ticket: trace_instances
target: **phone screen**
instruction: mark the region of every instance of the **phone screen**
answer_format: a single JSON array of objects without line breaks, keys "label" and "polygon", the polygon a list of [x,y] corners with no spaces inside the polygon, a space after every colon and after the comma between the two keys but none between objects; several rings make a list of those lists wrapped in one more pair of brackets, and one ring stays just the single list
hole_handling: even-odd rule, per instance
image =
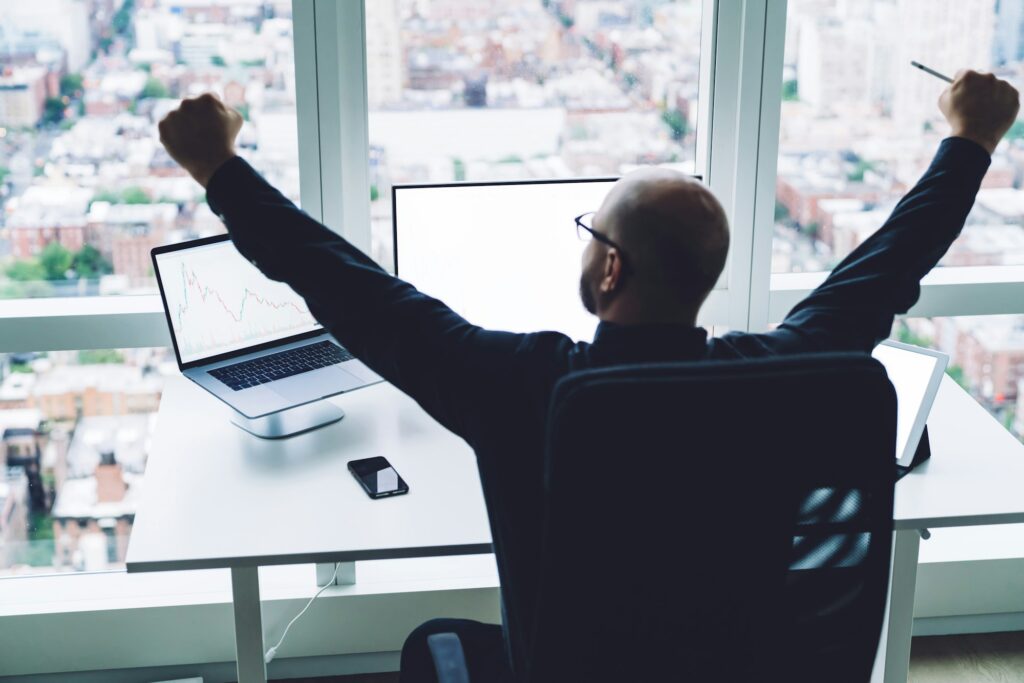
[{"label": "phone screen", "polygon": [[398,473],[384,457],[373,457],[349,462],[348,467],[370,497],[375,498],[408,493],[408,486]]}]

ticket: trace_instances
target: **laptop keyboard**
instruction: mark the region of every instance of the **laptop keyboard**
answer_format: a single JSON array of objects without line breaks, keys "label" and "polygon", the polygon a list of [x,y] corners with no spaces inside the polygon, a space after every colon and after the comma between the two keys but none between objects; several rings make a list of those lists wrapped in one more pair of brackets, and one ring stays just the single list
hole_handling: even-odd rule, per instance
[{"label": "laptop keyboard", "polygon": [[263,384],[287,377],[322,368],[353,359],[352,355],[345,349],[328,341],[324,341],[264,356],[232,365],[210,370],[209,374],[236,391]]}]

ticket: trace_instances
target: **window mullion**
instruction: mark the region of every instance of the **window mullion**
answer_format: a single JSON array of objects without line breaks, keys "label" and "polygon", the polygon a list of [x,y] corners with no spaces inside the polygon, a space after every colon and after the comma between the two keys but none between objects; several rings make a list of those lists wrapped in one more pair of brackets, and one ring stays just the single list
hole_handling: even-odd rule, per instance
[{"label": "window mullion", "polygon": [[321,220],[366,253],[370,252],[370,190],[368,160],[369,156],[365,34],[365,8],[362,0],[341,3],[334,0],[313,0],[315,10],[316,64],[316,83],[319,127]]},{"label": "window mullion", "polygon": [[727,325],[736,331],[749,328],[751,268],[754,233],[753,227],[756,189],[758,141],[761,104],[766,12],[766,0],[737,0],[714,3],[715,54],[710,148],[707,183],[721,201],[729,217],[732,230],[732,241],[727,271],[729,298]]},{"label": "window mullion", "polygon": [[764,28],[760,102],[758,124],[756,168],[754,183],[753,227],[750,269],[748,329],[752,331],[764,331],[769,322],[770,284],[771,276],[777,165],[781,114],[782,89],[781,85],[784,56],[787,0],[773,0],[766,5]]}]

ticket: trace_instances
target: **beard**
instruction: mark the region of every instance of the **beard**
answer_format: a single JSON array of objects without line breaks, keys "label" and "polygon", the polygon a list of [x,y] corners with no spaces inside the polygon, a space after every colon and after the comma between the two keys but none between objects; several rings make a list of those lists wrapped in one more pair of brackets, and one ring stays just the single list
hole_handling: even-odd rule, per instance
[{"label": "beard", "polygon": [[587,312],[593,315],[597,315],[596,298],[594,294],[593,289],[589,282],[588,273],[585,271],[581,273],[580,280],[579,293],[582,304]]}]

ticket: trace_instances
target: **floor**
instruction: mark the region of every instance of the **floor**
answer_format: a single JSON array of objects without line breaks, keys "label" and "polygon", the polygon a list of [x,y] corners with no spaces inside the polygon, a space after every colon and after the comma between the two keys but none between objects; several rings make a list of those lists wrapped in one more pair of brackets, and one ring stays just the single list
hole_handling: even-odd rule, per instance
[{"label": "floor", "polygon": [[[909,683],[1024,683],[1024,632],[949,636],[919,637],[913,640]],[[380,674],[326,678],[291,679],[279,683],[398,683],[397,673]]]},{"label": "floor", "polygon": [[1024,683],[1024,632],[950,636],[920,637],[913,639],[909,683]]}]

